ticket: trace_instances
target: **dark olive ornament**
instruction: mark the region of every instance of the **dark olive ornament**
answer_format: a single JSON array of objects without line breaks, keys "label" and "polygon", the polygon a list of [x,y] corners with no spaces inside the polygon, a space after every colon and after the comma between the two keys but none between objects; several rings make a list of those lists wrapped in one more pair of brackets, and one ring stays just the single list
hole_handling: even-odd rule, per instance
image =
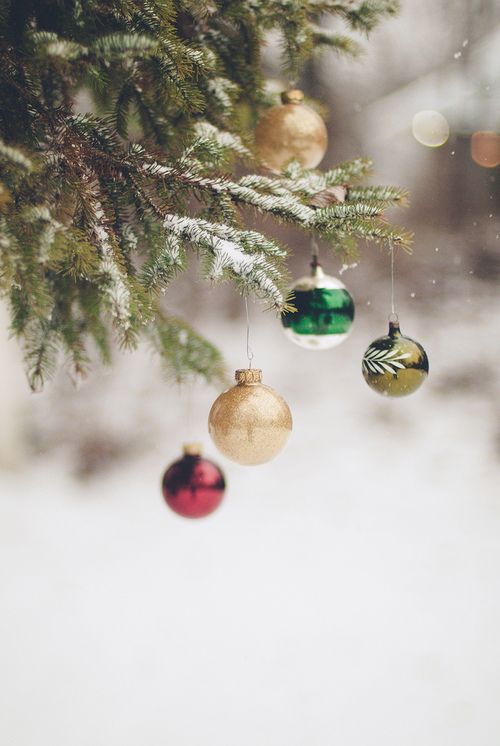
[{"label": "dark olive ornament", "polygon": [[423,347],[417,342],[401,334],[399,321],[390,321],[388,335],[380,337],[370,344],[363,357],[362,366],[363,375],[366,381],[371,388],[384,396],[397,397],[405,396],[413,393],[420,387],[428,375],[429,367],[428,357]]}]

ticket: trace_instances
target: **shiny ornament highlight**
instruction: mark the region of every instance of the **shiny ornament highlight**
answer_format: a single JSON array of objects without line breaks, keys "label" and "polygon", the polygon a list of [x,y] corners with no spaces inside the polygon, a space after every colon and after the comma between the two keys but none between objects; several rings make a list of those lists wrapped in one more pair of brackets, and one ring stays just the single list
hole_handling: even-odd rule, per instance
[{"label": "shiny ornament highlight", "polygon": [[270,169],[277,172],[281,171],[290,161],[296,160],[305,168],[315,168],[323,158],[327,149],[328,139],[326,126],[320,116],[312,109],[303,103],[304,93],[298,89],[282,93],[282,104],[272,107],[262,115],[257,125],[255,133],[255,140],[258,153],[263,163]]},{"label": "shiny ornament highlight", "polygon": [[220,504],[224,496],[225,480],[223,473],[213,462],[201,457],[201,447],[197,444],[189,444],[184,447],[184,454],[182,458],[174,462],[165,472],[162,482],[162,491],[165,499],[170,508],[183,517],[194,518],[205,517],[214,511]]},{"label": "shiny ornament highlight", "polygon": [[422,384],[428,375],[429,367],[428,357],[423,347],[417,342],[401,334],[398,321],[390,321],[388,335],[376,339],[368,348],[363,358],[362,365],[363,376],[368,384],[372,389],[385,396],[400,397],[414,393]]},{"label": "shiny ornament highlight", "polygon": [[339,345],[350,333],[355,313],[355,308],[353,298],[340,280],[325,274],[320,264],[313,264],[311,275],[298,279],[291,288],[293,294],[292,303],[297,308],[296,312],[283,313],[281,319],[285,334],[291,341],[303,348],[313,350],[325,350]]},{"label": "shiny ornament highlight", "polygon": [[286,401],[270,387],[262,384],[262,371],[257,369],[244,369],[235,371],[236,385],[222,393],[214,402],[209,414],[208,427],[213,441],[222,454],[239,464],[246,465],[262,464],[272,459],[282,450],[289,438],[292,428],[292,417]]}]

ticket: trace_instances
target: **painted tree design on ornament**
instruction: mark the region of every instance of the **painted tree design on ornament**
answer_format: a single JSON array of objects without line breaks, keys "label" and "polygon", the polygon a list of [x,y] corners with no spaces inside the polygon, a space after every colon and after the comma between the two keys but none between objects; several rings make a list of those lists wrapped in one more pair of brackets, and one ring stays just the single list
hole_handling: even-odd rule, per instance
[{"label": "painted tree design on ornament", "polygon": [[397,370],[406,368],[400,361],[411,356],[409,352],[399,354],[399,349],[385,350],[381,350],[370,345],[363,358],[363,368],[368,373],[377,373],[382,374],[386,371],[397,376]]}]

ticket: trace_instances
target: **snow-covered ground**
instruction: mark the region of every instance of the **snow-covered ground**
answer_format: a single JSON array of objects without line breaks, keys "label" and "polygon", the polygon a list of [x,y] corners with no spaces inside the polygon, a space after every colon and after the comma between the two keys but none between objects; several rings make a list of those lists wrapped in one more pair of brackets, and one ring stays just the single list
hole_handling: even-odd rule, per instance
[{"label": "snow-covered ground", "polygon": [[[140,441],[149,426],[155,433],[154,444],[83,484],[70,477],[62,446],[0,477],[0,743],[4,746],[329,746],[334,742],[346,746],[494,746],[500,731],[500,511],[498,338],[500,302],[492,287],[477,282],[471,304],[460,293],[455,301],[401,310],[402,330],[426,344],[432,375],[418,394],[405,400],[388,401],[370,391],[360,375],[360,357],[370,339],[384,332],[383,312],[361,307],[352,335],[338,350],[313,354],[290,345],[271,315],[252,313],[255,364],[264,369],[265,381],[284,394],[294,413],[294,433],[284,453],[272,463],[259,467],[239,467],[218,456],[205,435],[206,453],[224,466],[229,485],[222,508],[208,519],[190,523],[168,511],[159,493],[160,472],[178,455],[181,441],[206,433],[206,413],[217,392],[199,387],[192,394],[190,428],[186,426],[187,398],[156,382],[146,352],[124,358],[104,390],[108,415],[127,428],[126,410],[143,407],[144,418],[134,415]],[[231,365],[244,366],[243,322],[221,323],[214,316],[200,327],[219,341]],[[71,427],[85,427],[85,398]],[[48,415],[49,392],[31,404]],[[99,421],[96,412],[88,412],[88,422]],[[355,284],[354,271],[345,280]]]}]

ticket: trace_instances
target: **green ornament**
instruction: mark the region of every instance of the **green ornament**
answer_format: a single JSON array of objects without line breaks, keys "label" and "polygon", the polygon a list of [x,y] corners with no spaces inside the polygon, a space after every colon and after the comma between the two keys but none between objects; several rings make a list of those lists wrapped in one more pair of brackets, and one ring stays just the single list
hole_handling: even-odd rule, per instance
[{"label": "green ornament", "polygon": [[286,336],[296,344],[306,349],[321,350],[328,349],[338,345],[348,336],[354,319],[355,309],[353,298],[340,280],[325,274],[321,266],[314,263],[311,275],[303,277],[296,281],[291,289],[293,296],[292,301],[297,310],[293,312],[284,313],[281,318]]},{"label": "green ornament", "polygon": [[423,347],[417,342],[401,334],[398,321],[390,321],[388,335],[378,338],[368,347],[363,358],[362,365],[363,376],[368,384],[372,389],[385,396],[398,397],[409,395],[418,389],[427,377],[429,369],[428,357]]}]

